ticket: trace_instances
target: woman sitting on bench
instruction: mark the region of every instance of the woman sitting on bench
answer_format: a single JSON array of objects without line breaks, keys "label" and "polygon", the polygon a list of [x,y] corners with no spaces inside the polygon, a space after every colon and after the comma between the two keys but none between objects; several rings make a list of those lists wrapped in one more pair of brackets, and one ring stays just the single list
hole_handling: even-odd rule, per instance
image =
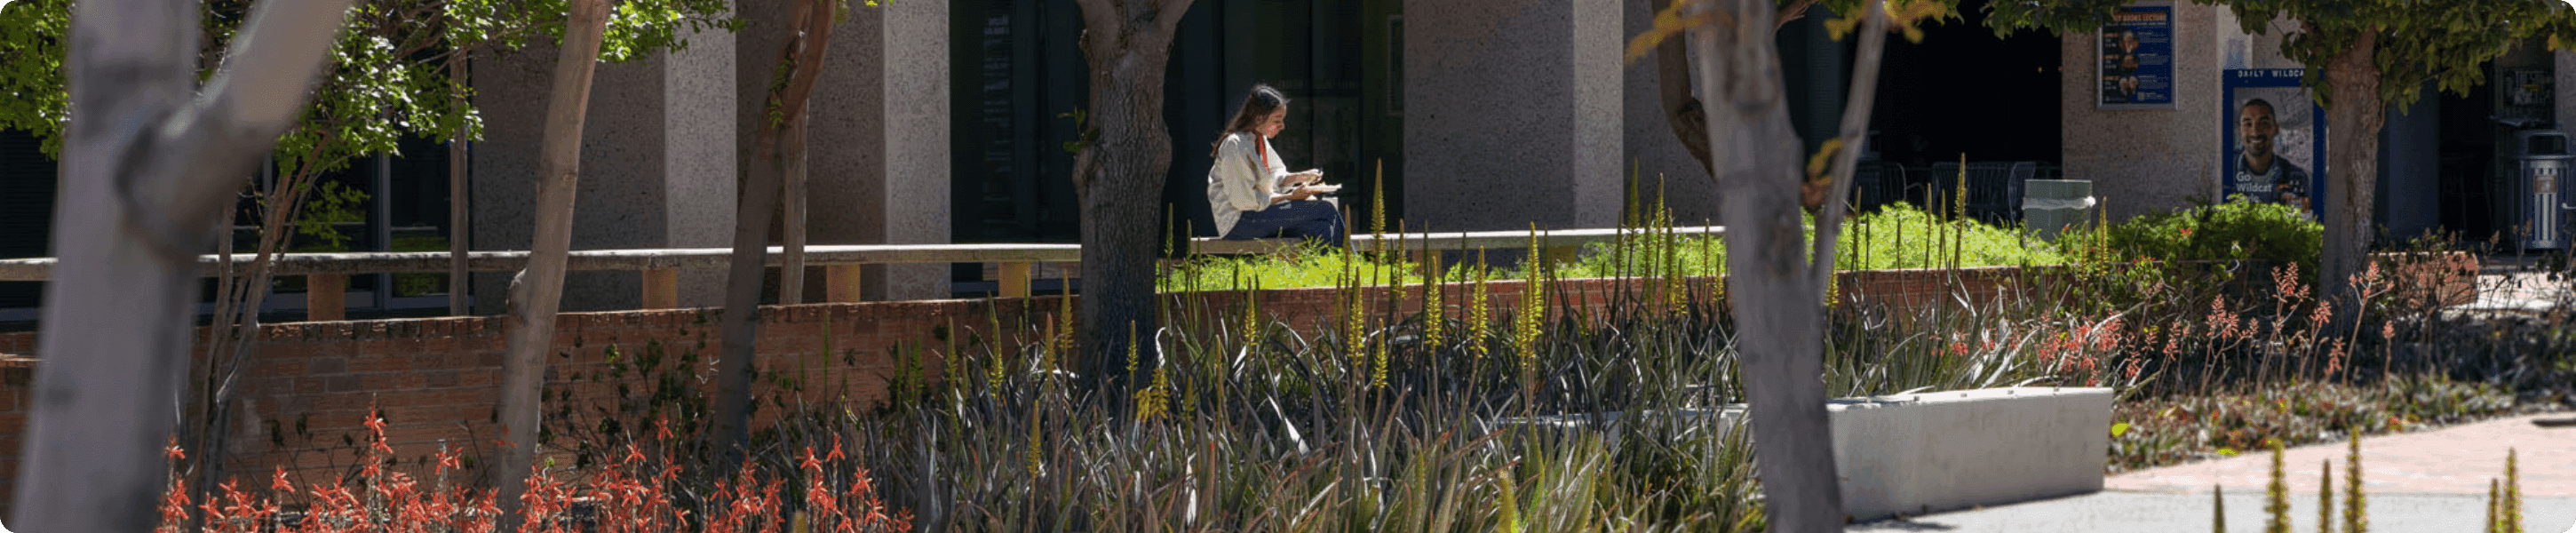
[{"label": "woman sitting on bench", "polygon": [[1287,99],[1274,88],[1257,84],[1213,147],[1214,162],[1208,179],[1208,195],[1219,235],[1228,241],[1278,237],[1300,237],[1319,240],[1336,248],[1344,245],[1344,222],[1335,204],[1314,197],[1336,191],[1338,186],[1321,184],[1321,171],[1313,170],[1291,173],[1266,141],[1284,129]]}]

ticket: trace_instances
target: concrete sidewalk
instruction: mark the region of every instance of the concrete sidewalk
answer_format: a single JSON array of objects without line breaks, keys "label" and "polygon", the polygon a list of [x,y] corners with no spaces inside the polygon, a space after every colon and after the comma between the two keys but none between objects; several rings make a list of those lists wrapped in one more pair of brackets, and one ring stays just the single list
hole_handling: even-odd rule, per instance
[{"label": "concrete sidewalk", "polygon": [[[2576,531],[2576,463],[2576,428],[2543,428],[2530,423],[2534,419],[2567,417],[2569,412],[2511,417],[2422,432],[2364,438],[2362,459],[2370,522],[2373,532],[2480,531],[2489,478],[2502,478],[2508,448],[2518,451],[2527,532]],[[2225,459],[2127,473],[2108,478],[2100,493],[1857,524],[1848,531],[2073,531],[2174,533],[2211,530],[2213,486],[2225,487],[2228,529],[2232,531],[2260,531],[2271,457],[2267,451]],[[2333,461],[2339,515],[2343,500],[2345,446],[2339,443],[2288,449],[2285,473],[2293,494],[2291,511],[2296,531],[2315,531],[2320,461]]]}]

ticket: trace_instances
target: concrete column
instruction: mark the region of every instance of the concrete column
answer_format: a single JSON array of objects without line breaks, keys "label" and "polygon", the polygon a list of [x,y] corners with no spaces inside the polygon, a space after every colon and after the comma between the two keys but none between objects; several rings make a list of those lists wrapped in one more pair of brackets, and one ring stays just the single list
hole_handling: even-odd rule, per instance
[{"label": "concrete column", "polygon": [[1405,0],[1406,19],[1404,57],[1407,219],[1445,230],[1501,230],[1526,228],[1533,221],[1543,228],[1611,227],[1617,223],[1623,200],[1624,156],[1622,51],[1625,43],[1621,6],[1611,0],[1541,1]]},{"label": "concrete column", "polygon": [[[808,242],[813,245],[947,243],[950,236],[950,164],[948,6],[941,2],[886,2],[874,7],[854,5],[847,20],[835,27],[822,77],[809,108]],[[763,95],[776,63],[791,3],[780,0],[747,0],[739,14],[752,22],[739,34],[735,84],[743,95]],[[865,297],[871,300],[945,298],[950,294],[947,265],[871,265],[861,274]],[[746,96],[737,107],[741,136],[735,140],[745,158],[755,142],[763,105],[760,96]],[[807,301],[824,301],[824,268],[812,267],[806,274]]]},{"label": "concrete column", "polygon": [[[2099,35],[2088,31],[2062,35],[2062,162],[2065,179],[2092,180],[2095,193],[2105,204],[2110,218],[2116,221],[2148,213],[2188,207],[2192,198],[2209,198],[2217,193],[2218,171],[2223,151],[2220,136],[2222,113],[2220,78],[2220,30],[2237,28],[2225,8],[2176,3],[2174,38],[2175,110],[2098,110],[2095,65]],[[2257,56],[2273,57],[2261,50],[2266,42],[2277,43],[2277,33],[2253,38]],[[2255,68],[2273,68],[2260,63]]]},{"label": "concrete column", "polygon": [[[739,98],[734,81],[735,33],[712,29],[692,37],[690,48],[664,58],[664,134],[663,138],[665,246],[673,248],[729,248],[736,218],[738,172],[732,147],[741,133],[723,126]],[[684,270],[678,273],[677,303],[681,308],[723,306],[724,271],[720,270]]]},{"label": "concrete column", "polygon": [[[731,129],[721,127],[724,110],[734,108],[731,62],[735,38],[729,32],[714,30],[692,35],[687,49],[626,63],[598,65],[587,110],[572,242],[572,249],[721,247],[731,232],[735,187]],[[472,75],[485,125],[484,137],[473,152],[472,234],[476,250],[524,250],[530,246],[538,162],[555,48],[541,44],[505,58],[479,62]],[[568,272],[562,303],[563,311],[631,309],[640,305],[641,277],[635,272]],[[721,272],[682,272],[677,303],[683,307],[716,305],[720,300]],[[504,313],[510,273],[476,274],[476,313]]]}]

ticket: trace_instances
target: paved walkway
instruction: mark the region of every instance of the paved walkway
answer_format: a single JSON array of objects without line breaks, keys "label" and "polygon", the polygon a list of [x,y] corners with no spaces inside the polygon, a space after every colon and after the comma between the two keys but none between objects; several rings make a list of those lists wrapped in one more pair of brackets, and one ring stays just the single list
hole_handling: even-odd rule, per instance
[{"label": "paved walkway", "polygon": [[[2532,420],[2566,418],[2570,412],[2511,417],[2422,432],[2363,439],[2364,480],[2372,532],[2453,531],[2471,533],[2481,530],[2488,478],[2502,478],[2507,449],[2518,450],[2527,532],[2576,531],[2576,428],[2543,428]],[[2133,472],[2107,478],[2105,491],[2099,493],[1854,525],[1849,531],[2106,532],[2174,533],[2211,530],[2213,485],[2225,489],[2229,531],[2260,531],[2271,456],[2267,453]],[[2338,490],[2337,507],[2342,506],[2345,444],[2298,447],[2285,452],[2295,531],[2315,531],[2320,461],[2333,460]]]},{"label": "paved walkway", "polygon": [[[2518,451],[2526,532],[2576,532],[2576,427],[2544,428],[2532,420],[2576,418],[2575,412],[2510,417],[2421,432],[2363,438],[2362,458],[2371,532],[2481,532],[2489,479],[2501,479],[2508,449]],[[2213,523],[2213,487],[2224,488],[2228,531],[2261,531],[2271,456],[2265,451],[2237,457],[2126,473],[2105,479],[2105,490],[2098,493],[1856,524],[1848,531],[2085,532],[2177,533],[2211,531]],[[2477,302],[2451,308],[2459,313],[2533,316],[2575,300],[2568,281],[2554,279],[2536,269],[2536,259],[2488,256],[2479,275]],[[2333,462],[2338,512],[2343,504],[2346,446],[2341,442],[2288,449],[2284,458],[2294,531],[2316,531],[2321,462]]]},{"label": "paved walkway", "polygon": [[2498,257],[2490,256],[2483,261],[2476,283],[2477,300],[2470,304],[2452,307],[2454,311],[2544,313],[2571,299],[2568,281],[2551,279],[2550,273],[2541,269],[2537,257]]}]

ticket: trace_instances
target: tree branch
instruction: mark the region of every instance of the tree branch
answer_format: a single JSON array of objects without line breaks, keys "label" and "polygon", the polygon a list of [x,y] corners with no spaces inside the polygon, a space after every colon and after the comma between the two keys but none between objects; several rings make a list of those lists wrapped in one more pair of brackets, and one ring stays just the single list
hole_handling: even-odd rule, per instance
[{"label": "tree branch", "polygon": [[1158,24],[1157,28],[1161,35],[1156,39],[1168,43],[1175,34],[1178,26],[1195,0],[1162,0],[1157,6],[1156,20]]},{"label": "tree branch", "polygon": [[191,309],[201,293],[194,256],[208,245],[247,168],[271,148],[302,105],[347,3],[343,0],[281,0],[285,4],[256,6],[225,71],[192,103],[201,54],[198,6],[188,2],[144,0],[93,0],[77,6],[67,40],[65,97],[81,111],[65,125],[61,205],[52,232],[61,266],[49,282],[38,349],[49,358],[35,373],[23,484],[34,489],[15,493],[18,527],[27,531],[142,531],[150,528],[154,496],[167,489],[159,454],[191,362]]},{"label": "tree branch", "polygon": [[207,221],[232,204],[203,199],[231,197],[241,184],[236,169],[250,167],[266,150],[242,150],[240,144],[248,140],[266,147],[293,125],[329,57],[329,49],[349,0],[273,0],[256,5],[252,18],[224,62],[230,66],[213,77],[201,99],[158,129],[156,144],[176,148],[177,155],[153,159],[158,174],[178,181],[133,191],[143,205],[171,206],[170,220]]},{"label": "tree branch", "polygon": [[[1700,164],[1703,170],[1713,173],[1713,161],[1708,141],[1707,118],[1701,101],[1696,95],[1685,45],[1687,38],[1676,36],[1665,38],[1655,51],[1659,85],[1659,99],[1665,112],[1666,122],[1682,145]],[[1668,9],[1673,0],[1654,0],[1653,8],[1658,14]]]},{"label": "tree branch", "polygon": [[1116,44],[1119,38],[1117,29],[1125,27],[1120,22],[1115,0],[1075,0],[1081,11],[1085,29],[1080,40],[1087,62],[1095,73],[1102,70],[1106,61],[1106,55],[1116,50]]},{"label": "tree branch", "polygon": [[1848,206],[1847,201],[1870,120],[1889,21],[1884,9],[1885,0],[1872,0],[1862,7],[1864,16],[1850,90],[1839,134],[1840,147],[1832,163],[1830,192],[1823,203],[1822,212],[1817,219],[1810,273],[1821,287],[1834,273],[1835,244]]},{"label": "tree branch", "polygon": [[[815,66],[825,57],[833,27],[833,18],[828,0],[813,0],[794,20],[801,30],[782,51],[782,58],[795,67],[790,72],[787,85],[771,95],[780,103],[781,116],[792,117],[802,115],[810,100],[810,96],[820,77],[821,69]],[[766,128],[780,128],[783,124],[765,124]]]},{"label": "tree branch", "polygon": [[1805,14],[1816,4],[1818,0],[1795,0],[1780,11],[1773,26],[1774,33],[1784,28],[1790,23],[1804,18]]}]

